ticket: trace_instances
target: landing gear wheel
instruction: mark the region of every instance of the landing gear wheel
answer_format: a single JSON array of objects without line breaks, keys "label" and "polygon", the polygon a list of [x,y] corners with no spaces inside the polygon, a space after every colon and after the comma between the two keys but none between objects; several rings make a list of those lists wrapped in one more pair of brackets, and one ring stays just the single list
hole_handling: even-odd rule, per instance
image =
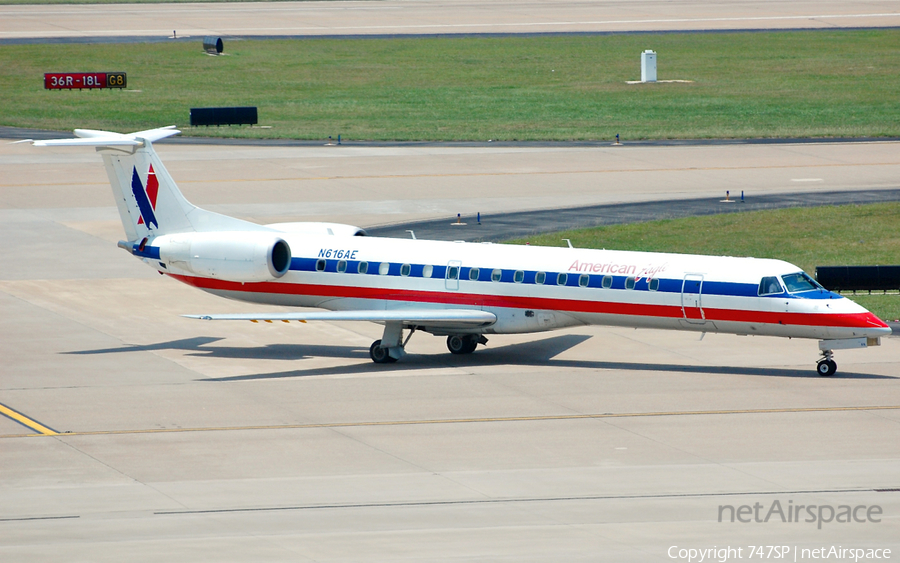
[{"label": "landing gear wheel", "polygon": [[469,354],[475,351],[478,344],[478,337],[475,335],[450,335],[447,339],[447,346],[450,352],[457,355],[464,354]]},{"label": "landing gear wheel", "polygon": [[821,360],[817,365],[817,373],[821,376],[832,376],[836,373],[837,369],[837,364],[833,360],[827,359],[829,360]]},{"label": "landing gear wheel", "polygon": [[397,360],[389,355],[388,349],[381,346],[381,340],[376,340],[370,347],[369,353],[372,360],[376,363],[383,364],[396,362]]}]

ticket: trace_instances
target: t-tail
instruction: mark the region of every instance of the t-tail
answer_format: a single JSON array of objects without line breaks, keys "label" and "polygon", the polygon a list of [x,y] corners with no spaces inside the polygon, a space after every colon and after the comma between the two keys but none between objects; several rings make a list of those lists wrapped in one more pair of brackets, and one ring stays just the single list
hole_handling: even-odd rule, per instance
[{"label": "t-tail", "polygon": [[102,156],[128,242],[151,240],[161,235],[194,232],[261,230],[259,225],[204,210],[192,205],[182,194],[162,163],[151,143],[181,133],[173,126],[125,134],[103,131],[80,129],[74,131],[77,138],[39,141],[34,142],[34,146],[93,146]]},{"label": "t-tail", "polygon": [[35,146],[93,146],[102,156],[127,239],[119,242],[119,246],[162,273],[180,275],[183,281],[195,276],[208,277],[238,282],[270,281],[284,276],[290,268],[291,258],[290,248],[277,229],[222,215],[196,207],[183,196],[153,148],[152,142],[180,133],[174,126],[126,134],[103,131],[75,129],[76,139],[34,141]]}]

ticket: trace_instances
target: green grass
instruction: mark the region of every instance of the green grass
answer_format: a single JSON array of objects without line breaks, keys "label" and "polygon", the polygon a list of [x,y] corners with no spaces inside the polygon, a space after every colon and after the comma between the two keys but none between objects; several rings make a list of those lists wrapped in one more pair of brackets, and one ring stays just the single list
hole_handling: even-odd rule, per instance
[{"label": "green grass", "polygon": [[[881,265],[900,264],[900,202],[854,206],[836,206],[752,212],[649,222],[562,232],[532,237],[514,242],[548,246],[562,246],[562,238],[569,238],[575,247],[607,249],[776,258],[790,262],[813,274],[816,266],[835,265]],[[882,318],[891,320],[900,318],[900,293],[885,295],[847,295]]]},{"label": "green grass", "polygon": [[[225,41],[226,56],[214,57],[202,54],[200,40],[153,44],[0,46],[0,124],[51,129],[100,128],[129,131],[167,124],[186,125],[189,107],[258,105],[261,124],[272,128],[196,128],[191,135],[317,139],[341,134],[348,139],[395,140],[536,140],[613,139],[618,132],[623,139],[900,136],[900,30],[879,30],[540,37]],[[127,71],[130,91],[43,91],[44,71]],[[688,79],[693,84],[625,84],[640,77],[639,52],[649,47],[658,51],[660,79]]]}]

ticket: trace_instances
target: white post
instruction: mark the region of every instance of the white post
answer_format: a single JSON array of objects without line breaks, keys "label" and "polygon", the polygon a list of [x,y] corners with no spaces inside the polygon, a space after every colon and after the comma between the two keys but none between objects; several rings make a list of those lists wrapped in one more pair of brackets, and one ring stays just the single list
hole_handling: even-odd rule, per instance
[{"label": "white post", "polygon": [[651,50],[645,50],[641,55],[641,82],[657,82],[657,53]]}]

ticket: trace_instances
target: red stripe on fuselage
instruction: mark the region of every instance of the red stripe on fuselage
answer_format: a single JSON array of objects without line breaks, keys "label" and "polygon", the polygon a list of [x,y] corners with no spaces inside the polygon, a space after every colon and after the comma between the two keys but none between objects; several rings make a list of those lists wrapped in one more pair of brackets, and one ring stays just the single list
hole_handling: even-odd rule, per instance
[{"label": "red stripe on fuselage", "polygon": [[[442,292],[415,290],[275,282],[242,283],[206,278],[169,274],[177,280],[201,289],[241,292],[315,296],[320,297],[368,299],[485,307],[550,310],[566,312],[639,316],[665,318],[684,318],[681,306],[626,303],[549,298],[489,295],[454,292]],[[852,314],[771,312],[734,309],[715,309],[703,307],[705,320],[771,324],[852,328],[888,328],[886,324],[869,312]]]}]

